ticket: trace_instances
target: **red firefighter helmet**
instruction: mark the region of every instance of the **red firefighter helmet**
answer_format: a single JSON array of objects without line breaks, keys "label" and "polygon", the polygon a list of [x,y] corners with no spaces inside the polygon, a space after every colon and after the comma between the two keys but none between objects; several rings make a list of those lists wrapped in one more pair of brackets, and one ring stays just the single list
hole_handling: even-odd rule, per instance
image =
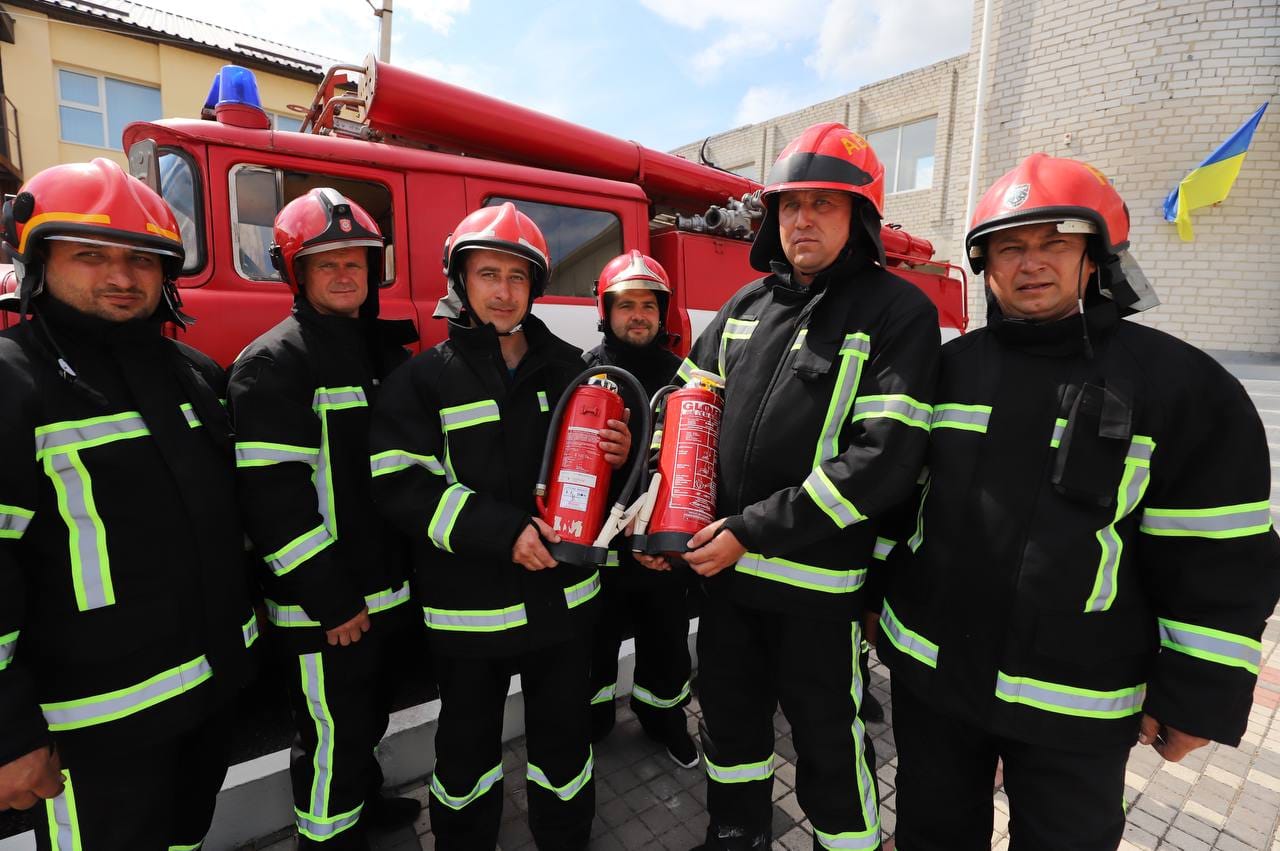
[{"label": "red firefighter helmet", "polygon": [[315,188],[288,203],[275,217],[273,233],[274,241],[270,249],[272,263],[295,295],[299,292],[297,260],[306,255],[350,247],[365,247],[370,249],[370,292],[374,291],[381,276],[385,242],[375,221],[364,209],[331,187]]},{"label": "red firefighter helmet", "polygon": [[14,265],[23,312],[31,297],[39,294],[43,284],[43,242],[50,239],[128,246],[161,255],[165,281],[165,303],[175,321],[183,322],[173,281],[180,273],[186,255],[175,216],[161,196],[109,159],[97,158],[91,162],[59,165],[41,171],[25,183],[16,195],[4,204],[2,213],[4,245]]},{"label": "red firefighter helmet", "polygon": [[986,237],[995,231],[1034,224],[1056,224],[1058,232],[1086,234],[1091,254],[1101,270],[1100,291],[1124,307],[1136,311],[1148,309],[1160,302],[1129,250],[1130,214],[1122,198],[1104,174],[1093,166],[1076,160],[1034,153],[996,181],[978,202],[964,243],[974,274],[984,270]]},{"label": "red firefighter helmet", "polygon": [[543,294],[550,272],[550,256],[544,236],[532,219],[508,201],[498,206],[484,207],[466,216],[446,239],[444,255],[444,270],[450,281],[462,285],[464,265],[459,254],[470,249],[493,249],[528,259],[531,265],[531,298],[536,299]]},{"label": "red firefighter helmet", "polygon": [[636,249],[631,250],[614,258],[605,265],[596,284],[598,313],[600,321],[600,330],[605,330],[609,321],[608,316],[609,304],[605,297],[625,290],[649,290],[655,293],[658,303],[660,316],[664,325],[670,293],[670,279],[664,268],[655,260]]},{"label": "red firefighter helmet", "polygon": [[[753,267],[762,272],[770,271],[770,261],[785,260],[778,228],[777,213],[777,195],[783,191],[827,189],[849,193],[855,197],[855,210],[851,231],[862,226],[882,263],[884,255],[879,235],[884,196],[884,167],[869,144],[862,136],[835,122],[826,122],[810,126],[784,148],[771,169],[762,192],[766,211],[752,247],[750,258]],[[859,198],[865,201],[865,205],[856,202]]]}]

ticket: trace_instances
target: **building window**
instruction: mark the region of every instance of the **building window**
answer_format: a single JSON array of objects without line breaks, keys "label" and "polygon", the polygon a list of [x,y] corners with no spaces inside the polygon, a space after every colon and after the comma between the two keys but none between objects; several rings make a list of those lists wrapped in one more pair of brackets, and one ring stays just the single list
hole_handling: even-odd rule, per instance
[{"label": "building window", "polygon": [[620,219],[613,213],[521,199],[494,196],[485,200],[484,206],[494,206],[510,201],[533,220],[546,238],[552,264],[551,275],[546,295],[593,298],[595,281],[604,265],[623,251]]},{"label": "building window", "polygon": [[292,116],[273,112],[269,113],[272,123],[272,128],[277,131],[297,132],[301,130],[302,124],[302,120]]},{"label": "building window", "polygon": [[89,146],[122,150],[123,128],[131,122],[156,120],[162,117],[160,89],[116,79],[62,69],[58,69],[60,135],[61,141]]},{"label": "building window", "polygon": [[867,134],[866,138],[885,167],[885,194],[931,188],[933,183],[934,153],[937,121],[936,116],[924,120]]}]

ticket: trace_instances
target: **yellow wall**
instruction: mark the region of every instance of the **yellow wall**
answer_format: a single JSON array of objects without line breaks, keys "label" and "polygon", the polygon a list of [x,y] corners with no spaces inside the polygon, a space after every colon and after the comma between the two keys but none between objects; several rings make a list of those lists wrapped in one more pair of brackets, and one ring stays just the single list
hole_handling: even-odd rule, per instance
[{"label": "yellow wall", "polygon": [[[15,44],[0,43],[0,62],[3,66],[5,91],[18,110],[24,178],[54,164],[89,160],[103,155],[125,165],[123,151],[60,142],[57,100],[57,68],[61,67],[159,87],[163,117],[197,117],[216,72],[230,61],[170,44],[161,44],[65,23],[25,9],[15,9]],[[286,108],[289,103],[309,105],[316,85],[254,69],[266,110],[297,116]]]}]

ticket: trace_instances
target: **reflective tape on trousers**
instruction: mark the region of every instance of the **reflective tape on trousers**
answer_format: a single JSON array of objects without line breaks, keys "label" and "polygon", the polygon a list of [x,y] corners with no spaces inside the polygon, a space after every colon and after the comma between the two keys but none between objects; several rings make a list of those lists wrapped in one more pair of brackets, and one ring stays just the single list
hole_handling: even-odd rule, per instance
[{"label": "reflective tape on trousers", "polygon": [[995,696],[1005,702],[1020,704],[1054,713],[1082,717],[1105,719],[1125,718],[1141,712],[1146,689],[1145,684],[1114,690],[1102,691],[1062,685],[1026,677],[1015,677],[998,670]]},{"label": "reflective tape on trousers", "polygon": [[1146,508],[1141,518],[1140,531],[1149,535],[1159,536],[1200,537],[1214,539],[1227,539],[1265,533],[1271,529],[1272,521],[1269,505],[1267,501],[1248,503],[1200,509],[1180,509]]},{"label": "reflective tape on trousers", "polygon": [[1160,618],[1158,622],[1162,646],[1203,660],[1234,667],[1239,667],[1257,676],[1262,660],[1262,650],[1260,642],[1251,638],[1216,629]]},{"label": "reflective tape on trousers", "polygon": [[196,688],[213,674],[207,659],[202,655],[184,664],[160,673],[140,683],[103,694],[72,700],[40,704],[50,730],[56,731],[78,729],[112,721],[131,715]]},{"label": "reflective tape on trousers", "polygon": [[756,763],[747,763],[730,766],[719,766],[703,755],[708,777],[715,782],[724,783],[741,783],[767,779],[773,775],[777,758],[775,753],[767,759]]},{"label": "reflective tape on trousers", "polygon": [[862,587],[866,573],[866,569],[835,570],[804,564],[780,558],[767,558],[759,554],[747,552],[737,563],[734,570],[739,573],[754,576],[806,589],[830,593],[851,593]]},{"label": "reflective tape on trousers", "polygon": [[0,504],[0,539],[11,539],[16,540],[21,539],[34,516],[34,511],[16,506]]},{"label": "reflective tape on trousers", "polygon": [[494,422],[500,420],[500,411],[496,400],[489,399],[457,406],[448,407],[440,409],[439,413],[442,430],[447,433],[454,430],[473,426],[489,422]]},{"label": "reflective tape on trousers", "polygon": [[245,441],[235,443],[236,467],[241,468],[259,467],[292,462],[303,463],[314,467],[318,462],[320,452],[319,448],[306,447],[284,444]]},{"label": "reflective tape on trousers", "polygon": [[0,672],[9,666],[15,656],[19,632],[20,631],[16,630],[4,635],[0,635]]},{"label": "reflective tape on trousers", "polygon": [[57,797],[45,801],[48,835],[52,851],[83,851],[75,794],[75,787],[69,770],[63,769],[61,773],[64,781],[63,791]]},{"label": "reflective tape on trousers", "polygon": [[390,450],[371,456],[370,462],[371,476],[376,477],[393,473],[415,466],[423,468],[432,474],[441,476],[445,475],[445,468],[434,455],[422,455],[400,450]]},{"label": "reflective tape on trousers", "polygon": [[605,703],[613,701],[616,696],[616,682],[611,684],[601,687],[591,699],[590,704],[596,704]]},{"label": "reflective tape on trousers", "polygon": [[935,404],[931,422],[931,429],[946,428],[984,433],[987,431],[992,410],[990,406],[952,403]]},{"label": "reflective tape on trousers", "polygon": [[685,682],[680,691],[675,697],[667,699],[657,697],[653,692],[637,683],[633,684],[633,691],[632,696],[639,702],[661,709],[666,709],[678,706],[691,697],[691,687],[689,682]]},{"label": "reflective tape on trousers", "polygon": [[592,748],[588,745],[588,753],[586,762],[581,772],[562,786],[556,786],[552,783],[543,770],[532,762],[527,762],[526,779],[549,791],[562,801],[568,801],[572,799],[592,781],[594,761]]},{"label": "reflective tape on trousers", "polygon": [[887,599],[883,604],[880,620],[883,632],[896,649],[931,668],[936,668],[938,659],[938,645],[908,628],[900,621]]},{"label": "reflective tape on trousers", "polygon": [[596,571],[587,579],[564,589],[567,607],[572,609],[588,601],[597,595],[601,587],[600,573]]},{"label": "reflective tape on trousers", "polygon": [[362,803],[351,810],[341,814],[325,818],[319,818],[303,812],[295,807],[295,822],[300,834],[318,842],[323,842],[330,839],[357,824],[360,818],[364,804]]},{"label": "reflective tape on trousers", "polygon": [[311,653],[298,656],[301,689],[305,698],[307,712],[315,728],[316,744],[312,759],[312,782],[308,797],[309,811],[305,814],[295,808],[295,813],[321,820],[327,817],[331,794],[334,753],[334,722],[327,701],[323,654]]},{"label": "reflective tape on trousers", "polygon": [[449,610],[430,607],[424,607],[424,622],[428,628],[445,631],[480,632],[493,632],[516,628],[527,624],[527,614],[523,603],[518,605],[496,610]]},{"label": "reflective tape on trousers", "polygon": [[866,519],[849,500],[845,498],[821,468],[815,468],[801,485],[803,489],[820,509],[827,515],[838,528],[842,529]]},{"label": "reflective tape on trousers", "polygon": [[482,796],[502,780],[503,772],[501,762],[480,777],[469,793],[461,796],[450,795],[439,780],[438,772],[433,773],[430,785],[431,794],[444,805],[454,810],[460,810]]},{"label": "reflective tape on trousers", "polygon": [[932,406],[922,403],[910,396],[903,394],[890,394],[886,395],[871,395],[859,397],[855,400],[851,422],[876,418],[888,418],[919,429],[930,430],[933,411]]}]

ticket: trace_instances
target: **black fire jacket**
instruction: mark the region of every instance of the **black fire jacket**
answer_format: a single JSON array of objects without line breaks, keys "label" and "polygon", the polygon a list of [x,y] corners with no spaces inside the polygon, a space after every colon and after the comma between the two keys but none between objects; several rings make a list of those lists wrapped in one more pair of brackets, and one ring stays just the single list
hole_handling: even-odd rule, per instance
[{"label": "black fire jacket", "polygon": [[396,326],[376,320],[324,316],[299,298],[291,315],[249,345],[231,367],[228,400],[236,431],[236,467],[245,525],[258,553],[267,615],[298,654],[327,647],[324,632],[353,618],[365,606],[376,622],[409,601],[407,543],[396,529],[385,523],[373,503],[369,457],[370,408],[382,379],[409,354],[389,336]]},{"label": "black fire jacket", "polygon": [[59,374],[52,345],[34,319],[0,334],[0,570],[0,765],[55,740],[65,766],[109,748],[135,747],[168,739],[194,727],[230,700],[251,673],[250,648],[259,630],[250,601],[242,533],[235,501],[230,427],[220,402],[223,371],[203,354],[162,336],[159,321],[116,325],[79,314],[45,296],[37,307],[67,362],[91,390],[74,386]]},{"label": "black fire jacket", "polygon": [[846,619],[860,615],[880,517],[909,494],[918,477],[927,443],[939,344],[936,310],[922,291],[871,262],[845,258],[816,276],[809,288],[790,284],[789,275],[776,273],[745,286],[719,312],[697,341],[678,374],[681,384],[694,368],[716,373],[726,378],[725,404],[719,441],[717,511],[748,551],[741,561],[708,581],[708,593],[730,593],[739,602],[764,609]]},{"label": "black fire jacket", "polygon": [[1244,732],[1259,664],[1261,631],[1280,594],[1280,547],[1269,512],[1268,451],[1260,419],[1240,383],[1204,353],[1166,334],[1118,318],[1115,306],[1104,301],[1086,311],[1094,356],[1085,355],[1080,315],[1040,326],[1001,319],[944,347],[926,479],[905,523],[894,533],[879,649],[896,679],[940,709],[1021,741],[1081,750],[1131,746],[1142,712],[1185,732],[1234,745]]},{"label": "black fire jacket", "polygon": [[371,441],[375,499],[392,522],[410,536],[424,619],[435,649],[451,655],[494,656],[514,654],[582,636],[595,612],[600,583],[598,571],[565,564],[533,572],[511,561],[513,544],[535,515],[534,490],[554,404],[583,367],[580,350],[553,336],[543,323],[531,314],[522,325],[530,348],[512,375],[503,361],[496,332],[488,325],[472,328],[451,322],[448,340],[415,357],[388,377],[375,410]]}]

